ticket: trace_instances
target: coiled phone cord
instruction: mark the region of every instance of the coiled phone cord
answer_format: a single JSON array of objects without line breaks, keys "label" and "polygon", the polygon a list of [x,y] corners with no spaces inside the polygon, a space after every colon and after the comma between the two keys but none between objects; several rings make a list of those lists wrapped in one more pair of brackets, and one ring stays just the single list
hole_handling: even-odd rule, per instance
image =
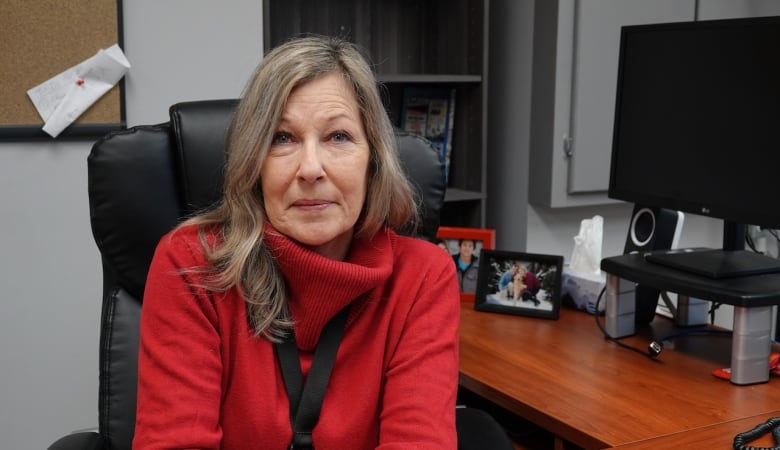
[{"label": "coiled phone cord", "polygon": [[[734,439],[733,444],[734,450],[780,450],[780,417],[774,417],[748,431],[737,434]],[[776,446],[774,447],[756,447],[745,445],[748,443],[767,433],[768,432],[772,432]]]}]

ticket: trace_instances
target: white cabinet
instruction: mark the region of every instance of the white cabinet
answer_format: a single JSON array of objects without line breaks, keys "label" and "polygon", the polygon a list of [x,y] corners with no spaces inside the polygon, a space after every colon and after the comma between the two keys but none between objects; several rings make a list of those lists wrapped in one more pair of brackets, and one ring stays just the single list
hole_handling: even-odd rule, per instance
[{"label": "white cabinet", "polygon": [[534,204],[552,207],[581,206],[613,202],[606,197],[609,177],[620,33],[621,26],[626,25],[694,20],[696,0],[546,0],[535,2],[534,25],[533,88],[531,118],[529,185],[529,201]]}]

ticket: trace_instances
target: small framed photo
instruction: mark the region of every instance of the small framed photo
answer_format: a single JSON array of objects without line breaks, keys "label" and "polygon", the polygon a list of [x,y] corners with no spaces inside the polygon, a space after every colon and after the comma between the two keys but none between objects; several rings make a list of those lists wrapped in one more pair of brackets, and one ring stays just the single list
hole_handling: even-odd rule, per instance
[{"label": "small framed photo", "polygon": [[475,300],[475,309],[479,311],[488,311],[552,319],[558,319],[561,300],[561,285],[563,256],[490,250],[483,250],[481,254],[477,289]]},{"label": "small framed photo", "polygon": [[437,244],[450,254],[457,269],[461,295],[461,300],[474,301],[478,282],[478,274],[480,265],[482,261],[481,252],[488,249],[493,249],[495,245],[495,230],[488,229],[451,227],[441,226],[437,232]]}]

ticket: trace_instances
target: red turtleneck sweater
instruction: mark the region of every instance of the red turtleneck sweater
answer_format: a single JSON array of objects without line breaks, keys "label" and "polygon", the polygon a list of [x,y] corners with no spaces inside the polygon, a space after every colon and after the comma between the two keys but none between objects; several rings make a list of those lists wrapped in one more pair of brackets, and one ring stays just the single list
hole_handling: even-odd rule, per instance
[{"label": "red turtleneck sweater", "polygon": [[[304,376],[309,372],[314,348],[324,324],[347,304],[353,303],[313,438],[317,450],[383,449],[456,449],[454,414],[458,369],[459,294],[454,264],[448,254],[430,243],[382,231],[369,241],[355,241],[345,262],[326,259],[269,229],[264,240],[277,259],[290,289],[290,303]],[[197,274],[182,274],[179,270],[206,265],[195,227],[187,227],[162,238],[150,267],[142,311],[137,417],[134,450],[165,449],[286,449],[292,439],[287,396],[272,343],[254,336],[247,322],[243,297],[237,288],[219,295],[201,290]]]}]

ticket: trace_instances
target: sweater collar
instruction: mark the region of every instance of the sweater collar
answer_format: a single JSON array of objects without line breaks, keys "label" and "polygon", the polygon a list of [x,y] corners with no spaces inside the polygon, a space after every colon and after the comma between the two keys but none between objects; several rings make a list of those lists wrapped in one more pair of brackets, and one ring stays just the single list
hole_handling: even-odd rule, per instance
[{"label": "sweater collar", "polygon": [[269,226],[266,228],[265,241],[269,249],[276,259],[287,283],[290,312],[295,323],[296,342],[299,348],[306,351],[313,351],[325,324],[342,309],[371,290],[383,284],[391,275],[393,263],[393,253],[391,249],[391,231],[383,230],[377,233],[369,240],[354,239],[345,261],[339,261],[326,258],[288,238]]}]

